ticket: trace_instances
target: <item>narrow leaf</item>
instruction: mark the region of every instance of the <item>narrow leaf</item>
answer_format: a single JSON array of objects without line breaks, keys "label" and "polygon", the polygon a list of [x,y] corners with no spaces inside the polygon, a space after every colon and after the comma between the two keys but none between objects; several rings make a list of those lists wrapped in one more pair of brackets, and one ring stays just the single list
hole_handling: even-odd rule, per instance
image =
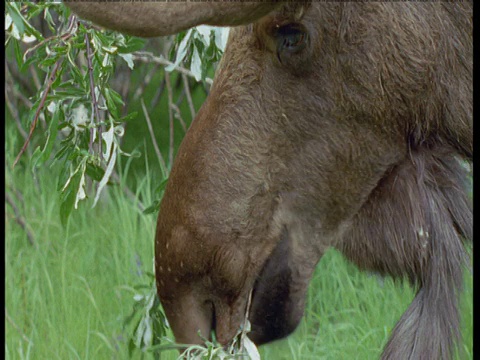
[{"label": "narrow leaf", "polygon": [[165,71],[169,71],[170,72],[174,70],[180,63],[185,57],[187,53],[188,47],[187,45],[189,44],[192,34],[193,29],[189,29],[187,33],[183,39],[180,44],[176,55],[176,59],[174,63],[165,67]]},{"label": "narrow leaf", "polygon": [[200,81],[202,77],[202,62],[200,58],[199,51],[198,53],[197,47],[195,47],[192,56],[190,69],[194,75],[196,80],[196,81]]}]

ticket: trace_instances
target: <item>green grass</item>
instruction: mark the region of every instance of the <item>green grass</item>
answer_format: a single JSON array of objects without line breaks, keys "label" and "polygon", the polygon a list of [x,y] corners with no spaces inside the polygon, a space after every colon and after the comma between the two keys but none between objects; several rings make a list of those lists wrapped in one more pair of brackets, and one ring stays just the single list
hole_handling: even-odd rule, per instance
[{"label": "green grass", "polygon": [[[6,205],[5,284],[6,334],[5,351],[6,359],[128,359],[128,329],[122,329],[124,319],[130,314],[133,304],[134,286],[147,282],[144,272],[152,270],[155,216],[144,216],[123,194],[120,187],[111,189],[93,210],[87,202],[73,213],[66,229],[60,225],[58,196],[55,189],[54,174],[48,169],[39,172],[37,189],[30,172],[19,168],[15,169],[14,177],[7,176],[7,184],[13,184],[22,191],[25,202],[22,212],[36,237],[36,249],[29,244],[24,231],[15,221],[10,207]],[[309,291],[307,307],[304,319],[295,333],[290,338],[259,348],[263,359],[377,359],[392,328],[414,296],[409,286],[394,283],[389,279],[381,281],[375,276],[360,272],[334,251],[329,251],[324,257],[317,269]],[[473,338],[473,323],[472,275],[467,272],[465,279],[465,291],[462,297],[462,325],[464,358],[472,358]],[[144,203],[151,201],[149,176],[138,186]],[[161,359],[175,359],[179,355],[175,350],[163,354]],[[142,358],[138,351],[133,358]]]}]

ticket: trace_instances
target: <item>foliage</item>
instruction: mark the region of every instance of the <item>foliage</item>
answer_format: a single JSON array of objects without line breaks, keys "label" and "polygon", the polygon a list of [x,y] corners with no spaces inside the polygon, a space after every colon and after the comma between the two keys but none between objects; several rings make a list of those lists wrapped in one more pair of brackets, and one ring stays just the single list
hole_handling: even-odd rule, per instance
[{"label": "foliage", "polygon": [[[28,122],[31,134],[38,123],[39,117],[43,117],[48,126],[43,144],[37,145],[29,161],[32,167],[44,166],[50,159],[63,169],[56,188],[61,194],[61,221],[65,224],[73,208],[77,208],[79,202],[94,194],[93,207],[97,203],[102,190],[110,183],[117,157],[137,155],[124,152],[121,148],[121,139],[124,134],[124,123],[137,117],[136,112],[121,116],[121,107],[125,105],[123,97],[112,87],[111,80],[119,61],[124,61],[131,70],[134,66],[133,55],[144,47],[144,40],[114,32],[100,30],[76,18],[62,4],[25,2],[20,8],[18,3],[6,2],[6,47],[13,47],[17,64],[21,72],[35,66],[45,74],[45,82],[33,97],[33,106],[29,109]],[[176,62],[167,66],[166,71],[174,71],[184,60],[190,64],[190,70],[197,81],[205,80],[209,66],[220,59],[224,43],[222,30],[201,26],[178,35],[172,43],[171,54],[176,56]],[[30,24],[35,17],[42,17],[53,35],[45,37]],[[88,194],[86,179],[92,180],[93,194]],[[162,169],[164,179],[168,178],[167,169]],[[24,142],[28,147],[31,137]],[[21,50],[28,44],[27,49]]]},{"label": "foliage", "polygon": [[[129,153],[122,150],[122,138],[127,124],[138,117],[138,112],[124,112],[127,99],[118,92],[113,81],[119,67],[126,65],[131,71],[135,66],[135,60],[146,54],[139,51],[145,47],[146,40],[98,28],[77,18],[64,5],[56,3],[7,2],[5,16],[6,39],[5,44],[7,54],[14,58],[19,77],[30,71],[36,78],[39,86],[33,91],[26,91],[11,79],[7,84],[6,101],[19,129],[18,140],[23,135],[23,145],[9,166],[19,166],[19,162],[36,174],[42,167],[48,167],[57,173],[56,188],[60,195],[59,211],[61,224],[66,227],[73,209],[78,209],[81,202],[92,197],[92,207],[96,207],[102,193],[118,180],[117,170],[120,157],[140,156],[138,151]],[[210,69],[219,61],[225,45],[227,30],[201,26],[173,36],[166,43],[164,51],[177,60],[173,63],[160,56],[151,56],[153,60],[163,62],[166,71],[174,73],[180,66],[188,66],[192,78],[205,83]],[[147,282],[134,286],[136,290],[132,312],[124,321],[124,328],[132,327],[128,350],[131,357],[136,348],[143,349],[159,344],[168,327],[155,290],[154,275],[150,273]],[[169,161],[166,165],[162,153],[156,153],[159,159],[162,176],[155,192],[156,197],[148,208],[143,206],[145,214],[155,213],[158,209],[173,157],[173,149],[170,149]],[[177,105],[169,102],[169,114],[177,109],[176,116],[180,117]],[[183,92],[190,92],[189,83],[185,82]],[[39,126],[43,127],[43,133],[34,132]],[[23,108],[16,106],[25,99]],[[192,118],[194,114],[193,104],[189,104],[192,112]]]}]

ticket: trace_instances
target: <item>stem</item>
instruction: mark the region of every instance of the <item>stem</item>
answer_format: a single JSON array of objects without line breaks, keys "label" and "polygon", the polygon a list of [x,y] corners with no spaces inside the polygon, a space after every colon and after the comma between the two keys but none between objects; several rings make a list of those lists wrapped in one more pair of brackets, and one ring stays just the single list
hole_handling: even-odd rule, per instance
[{"label": "stem", "polygon": [[17,156],[14,162],[12,167],[15,167],[20,158],[25,151],[30,141],[39,118],[40,113],[43,108],[45,104],[46,99],[50,91],[51,86],[56,77],[57,72],[63,62],[63,59],[56,62],[52,71],[48,79],[47,85],[45,89],[39,105],[37,109],[32,123],[30,129],[28,136],[21,150]]},{"label": "stem", "polygon": [[192,122],[196,115],[196,114],[192,98],[190,91],[188,80],[187,76],[184,74],[182,74],[182,78],[184,86],[185,93],[187,98],[187,100],[191,114],[191,120]]},{"label": "stem", "polygon": [[159,163],[163,178],[165,178],[167,173],[166,166],[165,162],[162,156],[155,137],[152,124],[151,123],[149,115],[145,105],[143,99],[141,99],[141,103],[144,114],[152,141],[155,150]]}]

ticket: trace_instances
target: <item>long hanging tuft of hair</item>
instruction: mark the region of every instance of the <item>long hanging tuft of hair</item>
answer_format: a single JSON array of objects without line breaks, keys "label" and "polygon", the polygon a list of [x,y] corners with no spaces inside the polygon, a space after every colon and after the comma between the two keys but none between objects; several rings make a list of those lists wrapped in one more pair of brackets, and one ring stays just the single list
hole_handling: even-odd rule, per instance
[{"label": "long hanging tuft of hair", "polygon": [[361,268],[376,271],[398,278],[406,277],[418,290],[416,296],[393,330],[382,355],[382,359],[396,360],[413,359],[423,360],[432,359],[451,359],[455,342],[460,339],[458,299],[463,282],[463,273],[467,257],[464,245],[466,241],[472,241],[473,223],[472,208],[467,189],[467,171],[450,148],[423,148],[413,151],[409,159],[395,168],[382,180],[356,217],[350,231],[338,247],[347,257]]}]

